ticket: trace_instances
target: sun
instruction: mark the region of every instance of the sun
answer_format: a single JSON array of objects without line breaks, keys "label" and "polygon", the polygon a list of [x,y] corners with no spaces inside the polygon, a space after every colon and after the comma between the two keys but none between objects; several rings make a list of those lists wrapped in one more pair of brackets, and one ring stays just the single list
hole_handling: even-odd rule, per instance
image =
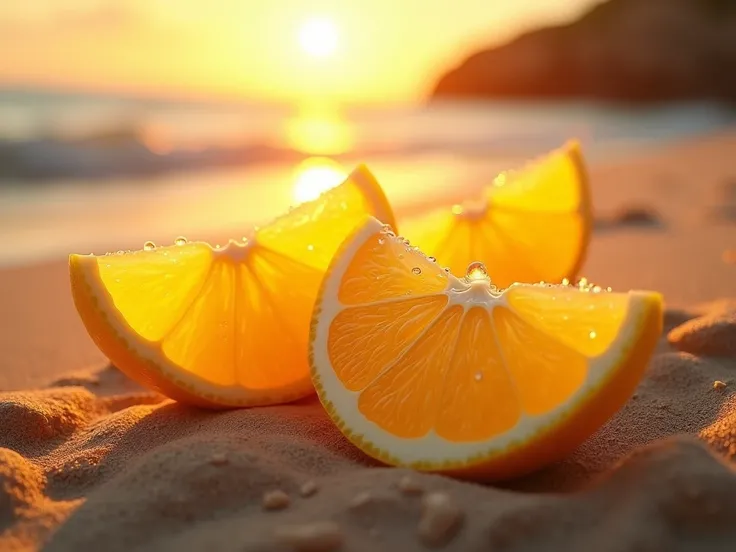
[{"label": "sun", "polygon": [[297,203],[301,203],[315,199],[320,196],[321,193],[342,183],[346,177],[346,173],[338,163],[328,158],[313,157],[302,162],[296,169],[296,178],[293,190],[293,196]]},{"label": "sun", "polygon": [[299,43],[302,50],[307,54],[316,58],[322,58],[331,56],[336,50],[338,43],[338,34],[336,25],[331,19],[320,17],[313,17],[306,20],[301,26],[299,30]]}]

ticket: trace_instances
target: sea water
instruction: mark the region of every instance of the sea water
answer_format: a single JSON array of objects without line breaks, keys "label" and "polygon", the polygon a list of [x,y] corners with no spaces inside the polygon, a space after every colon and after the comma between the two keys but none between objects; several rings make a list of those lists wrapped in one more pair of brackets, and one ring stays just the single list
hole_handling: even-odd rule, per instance
[{"label": "sea water", "polygon": [[338,181],[357,163],[365,161],[377,176],[399,215],[416,213],[429,206],[471,195],[501,171],[517,166],[575,137],[582,142],[586,158],[592,163],[614,161],[665,143],[708,133],[734,123],[734,113],[724,106],[705,103],[642,107],[611,107],[579,102],[445,102],[420,105],[340,108],[316,105],[295,107],[247,102],[176,101],[28,90],[0,90],[0,266],[60,258],[71,252],[101,252],[123,248],[140,248],[148,238],[159,244],[183,234],[192,239],[240,238],[253,227]]}]

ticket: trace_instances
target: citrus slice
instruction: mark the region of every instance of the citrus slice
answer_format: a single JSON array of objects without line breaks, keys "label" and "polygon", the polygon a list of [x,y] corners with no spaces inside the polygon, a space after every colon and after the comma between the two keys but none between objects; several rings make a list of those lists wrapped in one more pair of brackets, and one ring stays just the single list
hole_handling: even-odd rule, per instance
[{"label": "citrus slice", "polygon": [[503,289],[515,282],[561,282],[563,278],[573,279],[577,276],[585,257],[592,227],[592,211],[587,176],[579,144],[572,142],[516,172],[503,173],[475,200],[436,211],[402,224],[402,231],[426,253],[434,256],[454,273],[463,273],[469,262],[484,261],[495,284]]},{"label": "citrus slice", "polygon": [[156,247],[149,243],[143,250],[100,256],[71,254],[69,263],[72,292],[76,308],[92,339],[112,363],[133,379],[181,402],[210,407],[264,405],[297,399],[313,392],[307,359],[310,316],[324,271],[340,243],[370,213],[393,225],[393,214],[380,187],[367,169],[361,165],[340,185],[255,231],[250,240],[231,241],[223,248],[213,248],[205,242],[188,242],[181,237],[170,247]]},{"label": "citrus slice", "polygon": [[500,292],[491,283],[481,262],[472,264],[464,278],[457,278],[370,217],[341,247],[327,271],[312,318],[310,358],[313,381],[322,402],[333,421],[351,441],[368,454],[389,464],[491,479],[505,478],[526,473],[568,454],[619,409],[633,392],[649,360],[662,329],[662,300],[658,293],[644,292],[613,293],[582,281],[577,285],[515,284]]}]

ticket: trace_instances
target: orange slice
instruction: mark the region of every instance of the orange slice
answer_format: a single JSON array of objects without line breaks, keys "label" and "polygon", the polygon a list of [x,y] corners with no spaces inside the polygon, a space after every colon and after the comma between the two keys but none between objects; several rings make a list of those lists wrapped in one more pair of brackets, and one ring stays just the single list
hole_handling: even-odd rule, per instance
[{"label": "orange slice", "polygon": [[571,142],[564,147],[516,172],[509,172],[499,175],[480,197],[463,204],[433,212],[402,224],[402,231],[425,252],[434,256],[454,273],[462,273],[470,262],[483,261],[492,279],[498,287],[504,288],[515,282],[560,282],[565,278],[574,279],[580,270],[586,254],[592,226],[592,210],[587,176],[579,144]]},{"label": "orange slice", "polygon": [[472,264],[465,278],[457,278],[370,217],[341,247],[327,271],[312,319],[310,359],[314,384],[329,415],[347,437],[366,453],[389,464],[490,479],[521,475],[568,454],[621,407],[634,390],[650,358],[662,328],[662,300],[658,293],[643,292],[613,293],[583,282],[577,285],[516,284],[501,292],[492,286],[482,263]]},{"label": "orange slice", "polygon": [[393,214],[380,187],[367,169],[361,165],[342,184],[255,231],[251,239],[243,242],[230,241],[224,248],[213,248],[205,242],[187,242],[183,237],[167,248],[149,245],[142,250],[102,256],[71,255],[69,263],[72,292],[76,308],[92,339],[113,364],[137,381],[182,402],[209,407],[264,405],[297,399],[313,392],[307,359],[310,315],[323,274],[339,244],[370,213],[393,225]]}]

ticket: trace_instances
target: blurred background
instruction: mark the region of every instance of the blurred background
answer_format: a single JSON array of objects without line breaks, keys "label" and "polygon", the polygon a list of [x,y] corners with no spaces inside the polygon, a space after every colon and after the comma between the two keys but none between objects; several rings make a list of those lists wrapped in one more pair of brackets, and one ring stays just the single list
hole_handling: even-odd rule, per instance
[{"label": "blurred background", "polygon": [[481,0],[122,0],[13,0],[0,3],[0,261],[1,267],[80,252],[142,247],[143,241],[170,242],[178,235],[209,240],[246,235],[251,227],[341,181],[357,162],[367,162],[401,213],[436,198],[464,194],[491,181],[495,174],[578,137],[592,163],[613,161],[668,142],[707,133],[736,123],[736,0],[520,0],[500,2]]}]

